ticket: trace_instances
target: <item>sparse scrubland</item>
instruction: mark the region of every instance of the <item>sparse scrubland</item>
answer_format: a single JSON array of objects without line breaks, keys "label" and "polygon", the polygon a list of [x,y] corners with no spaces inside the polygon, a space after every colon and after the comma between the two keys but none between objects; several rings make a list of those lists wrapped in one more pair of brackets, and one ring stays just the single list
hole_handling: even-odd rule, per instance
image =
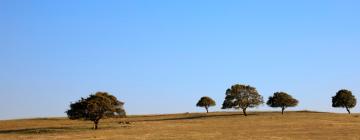
[{"label": "sparse scrubland", "polygon": [[273,96],[270,96],[266,104],[272,107],[281,108],[281,113],[277,112],[251,112],[247,113],[246,109],[256,107],[264,103],[263,97],[257,92],[256,88],[246,85],[236,84],[227,89],[225,95],[225,99],[222,105],[222,109],[232,109],[242,110],[242,112],[215,112],[209,113],[208,108],[216,105],[215,101],[209,97],[205,96],[199,100],[196,106],[205,108],[207,113],[189,113],[157,115],[132,115],[125,117],[124,102],[118,101],[116,97],[106,92],[98,92],[86,98],[82,98],[78,101],[70,104],[70,109],[66,112],[69,118],[44,118],[0,121],[0,139],[34,139],[38,140],[59,139],[115,139],[144,140],[167,140],[171,139],[182,140],[213,140],[264,139],[339,139],[356,140],[360,139],[360,114],[350,114],[350,108],[356,107],[356,99],[349,90],[340,90],[336,95],[332,97],[332,106],[346,108],[349,114],[304,111],[288,112],[284,113],[285,108],[297,106],[299,101],[285,92],[275,92]]},{"label": "sparse scrubland", "polygon": [[113,139],[146,140],[166,140],[170,139],[189,140],[216,140],[227,139],[231,140],[246,139],[321,139],[339,139],[356,140],[360,139],[360,114],[354,114],[350,115],[346,114],[326,113],[300,111],[298,112],[288,112],[283,115],[278,112],[249,112],[247,117],[239,112],[194,113],[159,115],[129,116],[126,118],[118,118],[102,119],[98,130],[91,130],[93,123],[90,121],[70,120],[66,118],[47,118],[0,121],[0,140],[15,139],[34,139],[38,140],[59,139]]}]

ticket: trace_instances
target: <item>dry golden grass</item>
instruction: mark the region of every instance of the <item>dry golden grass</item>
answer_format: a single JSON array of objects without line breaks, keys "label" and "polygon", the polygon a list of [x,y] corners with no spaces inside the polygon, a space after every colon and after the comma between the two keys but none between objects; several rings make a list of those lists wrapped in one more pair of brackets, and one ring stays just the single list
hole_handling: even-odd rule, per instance
[{"label": "dry golden grass", "polygon": [[[249,116],[245,117],[241,113],[227,112],[204,114],[199,113],[183,114],[158,115],[138,116],[133,116],[123,119],[107,119],[100,122],[99,130],[91,130],[92,123],[83,121],[74,121],[63,118],[33,119],[0,121],[0,140],[13,139],[34,139],[38,140],[59,139],[111,139],[150,140],[166,140],[170,139],[189,140],[218,140],[227,139],[231,140],[246,139],[273,139],[277,140],[290,139],[335,139],[360,140],[360,118],[358,114],[349,115],[344,114],[306,112],[287,112],[283,116],[277,112],[252,112]],[[121,121],[129,121],[133,123],[129,124],[120,124]]]}]

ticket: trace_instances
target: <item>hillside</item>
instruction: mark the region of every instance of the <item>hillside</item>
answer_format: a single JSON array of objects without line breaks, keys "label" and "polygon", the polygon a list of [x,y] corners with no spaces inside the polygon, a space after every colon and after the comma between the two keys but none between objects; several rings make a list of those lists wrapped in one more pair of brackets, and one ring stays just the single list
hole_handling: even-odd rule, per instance
[{"label": "hillside", "polygon": [[[125,118],[106,119],[101,121],[99,130],[91,130],[92,124],[91,122],[69,120],[65,118],[52,118],[34,119],[12,120],[0,121],[0,139],[38,139],[42,140],[55,139],[120,139],[143,140],[165,140],[169,139],[192,140],[212,140],[228,139],[232,140],[245,139],[355,139],[360,139],[360,119],[359,114],[347,115],[349,114],[322,113],[301,111],[299,112],[287,112],[283,115],[278,112],[250,112],[248,117],[244,117],[241,113],[233,112],[221,112],[205,114],[199,113],[189,113],[179,114],[132,116]],[[124,124],[120,122],[130,122],[130,124]]]}]

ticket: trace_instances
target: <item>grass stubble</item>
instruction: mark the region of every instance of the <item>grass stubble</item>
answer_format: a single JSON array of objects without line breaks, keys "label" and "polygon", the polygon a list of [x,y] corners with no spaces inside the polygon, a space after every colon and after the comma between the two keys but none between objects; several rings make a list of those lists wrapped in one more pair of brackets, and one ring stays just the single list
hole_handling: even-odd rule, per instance
[{"label": "grass stubble", "polygon": [[[105,139],[138,140],[167,140],[171,139],[182,140],[220,140],[257,139],[272,139],[276,140],[299,139],[334,139],[360,140],[360,114],[349,114],[326,113],[303,111],[297,112],[287,112],[283,115],[278,112],[250,112],[249,116],[245,117],[239,112],[231,112],[197,113],[167,114],[163,115],[144,115],[130,116],[126,118],[113,118],[101,120],[100,125],[98,130],[91,130],[92,122],[84,121],[69,120],[65,118],[44,118],[30,119],[8,120],[0,121],[0,140],[7,140],[28,139],[33,140],[66,139],[82,139],[86,140],[91,139],[101,140]],[[132,122],[129,124],[119,123],[121,122]]]}]

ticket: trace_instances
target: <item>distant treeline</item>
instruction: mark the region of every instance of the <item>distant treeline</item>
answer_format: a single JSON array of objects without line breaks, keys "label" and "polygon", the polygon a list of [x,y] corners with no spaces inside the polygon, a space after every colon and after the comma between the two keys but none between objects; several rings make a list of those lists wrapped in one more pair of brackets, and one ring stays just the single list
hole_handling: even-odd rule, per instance
[{"label": "distant treeline", "polygon": [[[93,121],[94,125],[93,129],[97,129],[99,121],[103,118],[108,117],[121,116],[125,117],[126,115],[125,110],[123,106],[124,102],[120,101],[114,96],[106,92],[99,92],[92,94],[86,98],[82,98],[76,102],[70,104],[70,109],[66,111],[69,119],[77,119],[88,120]],[[241,109],[246,117],[247,116],[246,109],[256,107],[264,103],[263,97],[259,94],[255,87],[248,85],[239,84],[235,84],[226,90],[225,95],[225,99],[222,105],[222,109]],[[284,110],[289,107],[294,107],[298,105],[299,101],[286,92],[280,91],[282,92],[276,92],[271,96],[268,99],[266,103],[268,106],[276,108],[281,108],[281,113],[284,114]],[[350,115],[350,109],[356,106],[356,99],[350,90],[340,89],[332,99],[332,107],[341,107],[346,109]],[[196,106],[205,108],[207,113],[209,112],[209,108],[216,105],[216,102],[211,98],[207,96],[203,96],[197,103]]]}]

